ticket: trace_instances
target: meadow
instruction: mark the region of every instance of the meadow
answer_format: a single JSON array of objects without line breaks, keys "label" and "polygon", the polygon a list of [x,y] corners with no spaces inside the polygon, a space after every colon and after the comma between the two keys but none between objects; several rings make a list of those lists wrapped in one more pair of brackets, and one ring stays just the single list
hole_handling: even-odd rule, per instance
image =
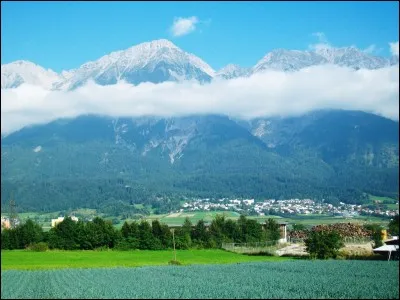
[{"label": "meadow", "polygon": [[290,260],[282,262],[259,262],[211,265],[167,266],[151,266],[132,268],[121,267],[115,268],[71,269],[45,270],[32,271],[2,270],[1,275],[1,299],[13,299],[24,298],[35,299],[58,298],[106,298],[110,299],[123,298],[163,298],[167,299],[214,298],[257,298],[282,299],[286,298],[309,299],[398,299],[399,295],[399,263],[383,261],[334,261]]},{"label": "meadow", "polygon": [[[120,251],[111,250],[107,251],[86,251],[82,250],[74,251],[67,251],[55,250],[43,252],[36,252],[24,250],[3,250],[1,253],[1,270],[32,270],[49,269],[72,268],[88,268],[111,267],[134,267],[154,265],[168,265],[168,262],[174,258],[173,250],[158,251],[146,250]],[[215,249],[209,250],[176,250],[176,259],[184,265],[195,264],[219,264],[232,263],[274,261],[284,261],[290,259],[283,257],[259,256],[248,256]]]}]

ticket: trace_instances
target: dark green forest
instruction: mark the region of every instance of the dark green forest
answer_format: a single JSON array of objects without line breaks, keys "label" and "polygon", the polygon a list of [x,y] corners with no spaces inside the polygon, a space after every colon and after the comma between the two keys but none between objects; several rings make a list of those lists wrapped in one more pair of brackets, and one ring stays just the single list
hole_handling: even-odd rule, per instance
[{"label": "dark green forest", "polygon": [[[337,111],[322,111],[298,117],[268,119],[268,133],[260,137],[251,134],[261,121],[239,122],[224,116],[202,116],[166,119],[113,119],[94,116],[84,116],[71,120],[61,120],[45,125],[30,127],[2,138],[1,151],[1,191],[2,211],[12,195],[19,206],[19,211],[54,211],[85,207],[106,210],[112,203],[121,202],[127,204],[149,204],[161,213],[178,208],[180,200],[186,197],[210,198],[235,197],[262,199],[276,199],[307,198],[326,201],[335,204],[341,202],[359,204],[369,201],[367,195],[386,196],[397,199],[399,190],[398,123],[375,115],[359,112]],[[171,159],[172,152],[180,150],[180,154]],[[40,145],[40,151],[34,151]],[[123,124],[122,129],[117,124]]]},{"label": "dark green forest", "polygon": [[25,222],[11,229],[3,229],[1,235],[1,248],[9,250],[30,248],[35,249],[42,247],[52,249],[75,250],[90,250],[104,248],[123,250],[139,249],[144,250],[153,250],[172,249],[174,240],[176,249],[202,248],[221,248],[223,242],[247,243],[264,242],[268,241],[272,245],[276,244],[280,237],[279,226],[273,219],[268,219],[263,225],[242,215],[236,222],[218,214],[209,225],[200,220],[193,226],[188,217],[181,227],[174,229],[174,234],[166,224],[161,223],[157,220],[153,220],[151,224],[144,220],[130,223],[125,222],[120,230],[114,228],[110,222],[98,217],[88,222],[79,221],[75,222],[68,216],[48,232],[44,232],[41,226],[29,219]]}]

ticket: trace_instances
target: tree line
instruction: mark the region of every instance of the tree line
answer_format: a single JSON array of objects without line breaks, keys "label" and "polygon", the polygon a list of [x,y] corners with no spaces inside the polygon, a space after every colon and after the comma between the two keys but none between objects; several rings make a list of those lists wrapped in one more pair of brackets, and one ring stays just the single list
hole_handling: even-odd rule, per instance
[{"label": "tree line", "polygon": [[193,226],[190,220],[186,218],[182,226],[173,230],[158,220],[154,220],[150,223],[145,220],[124,223],[121,229],[116,229],[111,222],[98,217],[88,222],[80,221],[75,222],[69,216],[47,232],[43,231],[42,227],[34,221],[30,219],[12,229],[4,229],[1,233],[1,249],[7,250],[31,248],[35,249],[90,250],[102,248],[121,250],[131,250],[135,249],[146,250],[156,250],[171,249],[174,241],[176,249],[209,248],[221,248],[223,243],[246,243],[270,241],[275,245],[281,236],[279,226],[274,219],[268,219],[263,225],[254,220],[241,215],[237,221],[227,219],[222,215],[217,215],[208,227],[204,221],[200,220]]}]

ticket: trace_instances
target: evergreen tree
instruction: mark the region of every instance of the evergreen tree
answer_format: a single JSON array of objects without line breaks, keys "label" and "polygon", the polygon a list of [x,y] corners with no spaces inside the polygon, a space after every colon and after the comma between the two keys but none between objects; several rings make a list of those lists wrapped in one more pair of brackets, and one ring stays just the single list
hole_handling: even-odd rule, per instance
[{"label": "evergreen tree", "polygon": [[279,225],[274,219],[270,218],[265,222],[265,238],[267,241],[271,241],[275,244],[277,243],[280,238],[280,227]]},{"label": "evergreen tree", "polygon": [[227,219],[224,225],[224,230],[225,242],[239,242],[241,239],[241,234],[239,228],[238,223],[230,219]]},{"label": "evergreen tree", "polygon": [[393,236],[399,236],[399,215],[397,215],[389,222],[388,227],[388,232]]},{"label": "evergreen tree", "polygon": [[68,250],[72,250],[79,249],[80,247],[78,240],[77,232],[76,228],[76,224],[70,217],[66,217],[62,222],[58,223],[55,227],[50,230],[49,244],[50,248],[54,248]]},{"label": "evergreen tree", "polygon": [[201,247],[209,247],[210,237],[204,222],[202,218],[201,220],[198,221],[194,228],[192,232],[192,238],[193,242]]},{"label": "evergreen tree", "polygon": [[211,240],[213,240],[216,246],[219,248],[221,247],[224,240],[224,233],[223,235],[224,230],[225,220],[225,216],[217,214],[213,220],[212,220],[209,231],[210,232]]},{"label": "evergreen tree", "polygon": [[31,244],[40,242],[43,238],[43,231],[41,226],[29,218],[26,222],[18,226],[17,225],[16,231],[19,237],[18,239],[19,243],[19,249],[23,249],[27,247]]},{"label": "evergreen tree", "polygon": [[154,238],[150,224],[146,221],[142,220],[139,225],[138,227],[139,231],[139,249],[146,250],[153,250],[160,249],[161,247],[161,243]]}]

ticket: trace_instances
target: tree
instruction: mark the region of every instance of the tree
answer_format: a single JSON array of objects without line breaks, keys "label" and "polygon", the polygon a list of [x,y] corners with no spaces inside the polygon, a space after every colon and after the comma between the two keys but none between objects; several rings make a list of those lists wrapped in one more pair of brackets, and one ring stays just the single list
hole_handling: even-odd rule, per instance
[{"label": "tree", "polygon": [[222,244],[224,237],[223,233],[225,222],[225,217],[222,215],[217,214],[213,220],[212,220],[209,231],[211,238],[214,242],[219,249],[222,245]]},{"label": "tree", "polygon": [[199,220],[195,226],[193,231],[192,232],[192,236],[193,242],[200,246],[201,247],[209,247],[210,237],[210,236],[206,228],[204,221],[202,220],[203,219]]},{"label": "tree", "polygon": [[153,220],[152,223],[152,232],[153,236],[156,240],[156,243],[159,244],[161,248],[168,248],[170,245],[170,232],[168,226],[159,222],[159,220]]},{"label": "tree", "polygon": [[275,244],[277,243],[280,238],[280,227],[279,225],[274,219],[270,218],[265,222],[265,237],[267,241],[271,241]]},{"label": "tree", "polygon": [[161,245],[160,241],[156,239],[153,235],[153,234],[151,226],[146,220],[142,220],[139,225],[138,227],[139,231],[139,249],[146,250],[154,250],[161,249]]},{"label": "tree", "polygon": [[261,241],[262,237],[262,226],[256,220],[252,219],[248,219],[246,220],[245,241],[248,242],[257,242]]},{"label": "tree", "polygon": [[62,222],[58,223],[55,227],[50,229],[49,236],[49,244],[50,248],[55,248],[59,249],[70,250],[79,249],[80,247],[78,240],[76,224],[70,217],[66,217]]},{"label": "tree", "polygon": [[292,226],[292,230],[295,231],[302,231],[306,229],[306,226],[303,224],[293,224]]},{"label": "tree", "polygon": [[245,242],[246,240],[246,229],[247,221],[246,217],[242,214],[241,214],[237,222],[239,229],[240,234],[240,238],[239,242]]},{"label": "tree", "polygon": [[374,249],[383,245],[382,236],[382,232],[383,228],[381,225],[377,224],[367,224],[363,226],[365,227],[365,228],[371,231],[372,235],[373,236],[371,236],[374,242]]},{"label": "tree", "polygon": [[18,226],[17,229],[17,233],[19,237],[19,248],[22,249],[33,243],[37,243],[43,240],[43,231],[41,226],[30,219],[29,219],[23,224]]},{"label": "tree", "polygon": [[128,238],[130,234],[130,226],[128,222],[126,221],[125,221],[122,226],[121,231],[122,235],[124,238]]},{"label": "tree", "polygon": [[1,233],[1,249],[4,250],[10,250],[15,249],[13,244],[12,243],[11,239],[12,231],[11,229],[3,229]]},{"label": "tree", "polygon": [[399,236],[399,215],[397,215],[389,222],[388,227],[388,232],[393,236]]},{"label": "tree", "polygon": [[342,239],[338,232],[334,231],[329,232],[325,231],[312,231],[305,240],[306,250],[312,258],[324,259],[331,258],[336,258],[340,248],[345,247]]},{"label": "tree", "polygon": [[192,241],[191,237],[192,233],[192,224],[189,218],[187,217],[186,217],[184,222],[181,228],[180,228],[175,231],[176,233],[175,240],[176,238],[176,247],[179,249],[189,249],[192,245]]},{"label": "tree", "polygon": [[234,221],[230,219],[227,219],[224,225],[224,235],[227,239],[227,241],[232,242],[237,242],[241,239],[239,227],[237,223],[237,222]]},{"label": "tree", "polygon": [[102,218],[96,217],[93,221],[86,224],[86,230],[88,241],[91,245],[93,249],[100,247],[104,247],[113,248],[117,241],[117,236],[113,226],[111,222],[107,221],[106,223]]}]

